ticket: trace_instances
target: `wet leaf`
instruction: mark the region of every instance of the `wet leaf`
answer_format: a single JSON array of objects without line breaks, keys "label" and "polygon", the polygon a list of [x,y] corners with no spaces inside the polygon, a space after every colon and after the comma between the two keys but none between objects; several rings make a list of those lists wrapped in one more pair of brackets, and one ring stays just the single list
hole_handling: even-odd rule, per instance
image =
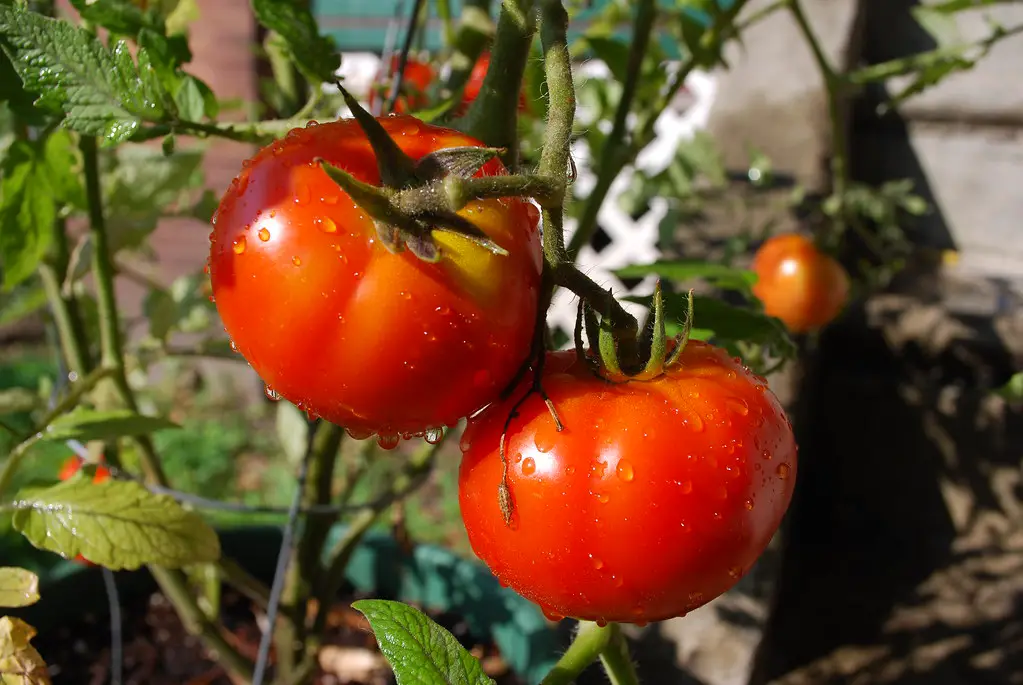
[{"label": "wet leaf", "polygon": [[41,656],[30,643],[36,634],[35,629],[19,619],[10,617],[1,617],[0,622],[0,685],[50,685],[51,681],[48,672],[47,666]]},{"label": "wet leaf", "polygon": [[39,580],[35,573],[22,568],[12,567],[0,567],[0,607],[12,608],[25,607],[35,603],[40,599],[38,590]]}]

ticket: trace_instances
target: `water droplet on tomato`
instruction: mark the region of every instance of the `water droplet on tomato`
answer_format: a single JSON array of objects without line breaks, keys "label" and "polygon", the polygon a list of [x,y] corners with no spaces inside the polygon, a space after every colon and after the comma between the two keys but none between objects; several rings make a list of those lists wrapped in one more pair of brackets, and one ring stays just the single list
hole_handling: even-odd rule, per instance
[{"label": "water droplet on tomato", "polygon": [[521,452],[517,452],[512,459],[513,463],[518,464],[522,462],[523,456]]},{"label": "water droplet on tomato", "polygon": [[737,579],[742,575],[742,569],[737,566],[733,566],[728,569],[728,573],[732,578]]},{"label": "water droplet on tomato", "polygon": [[605,619],[603,618],[599,618],[594,622],[598,625],[597,626],[602,628],[607,626],[609,622]]},{"label": "water droplet on tomato", "polygon": [[209,295],[208,298],[209,302],[214,303],[215,303],[215,298],[213,295]]},{"label": "water droplet on tomato", "polygon": [[246,240],[244,236],[242,236],[237,239],[233,241],[232,247],[233,253],[240,255],[244,253],[246,248]]},{"label": "water droplet on tomato", "polygon": [[598,501],[602,504],[608,503],[609,499],[609,495],[605,493],[596,493],[596,497]]},{"label": "water droplet on tomato", "polygon": [[264,385],[264,392],[267,398],[272,401],[277,401],[281,399],[281,395],[268,384]]},{"label": "water droplet on tomato", "polygon": [[692,481],[688,480],[680,482],[680,492],[683,494],[689,494],[693,491],[693,486]]},{"label": "water droplet on tomato", "polygon": [[430,428],[425,431],[424,438],[428,444],[435,445],[440,443],[443,437],[443,428]]},{"label": "water droplet on tomato", "polygon": [[725,401],[728,407],[741,416],[747,416],[749,413],[749,407],[747,402],[741,398],[735,398]]},{"label": "water droplet on tomato", "polygon": [[319,226],[320,230],[326,233],[333,233],[337,232],[337,225],[330,217],[320,217],[314,222]]},{"label": "water droplet on tomato", "polygon": [[402,298],[406,300],[411,300],[412,296],[410,292],[404,290],[399,293]]},{"label": "water droplet on tomato", "polygon": [[216,243],[216,237],[215,232],[211,231],[208,237],[210,243],[212,244]]},{"label": "water droplet on tomato", "polygon": [[753,499],[746,499],[744,503],[745,508],[749,511],[753,510],[755,506],[755,503]]},{"label": "water droplet on tomato", "polygon": [[435,308],[435,312],[443,316],[450,314],[450,307],[442,305]]},{"label": "water droplet on tomato", "polygon": [[525,476],[529,476],[534,474],[536,470],[536,465],[535,461],[532,457],[528,457],[523,460],[522,465],[522,474]]},{"label": "water droplet on tomato", "polygon": [[339,199],[337,195],[329,195],[321,197],[321,201],[325,204],[333,206],[337,204]]},{"label": "water droplet on tomato", "polygon": [[777,470],[777,474],[779,478],[783,480],[788,478],[790,471],[790,467],[787,463],[783,463],[778,465]]},{"label": "water droplet on tomato", "polygon": [[600,559],[590,554],[590,558],[592,562],[593,566],[596,570],[600,570],[604,568],[604,562]]},{"label": "water droplet on tomato", "polygon": [[301,258],[297,256],[292,256],[292,262],[295,267],[301,266],[302,262]]},{"label": "water droplet on tomato", "polygon": [[621,577],[616,575],[612,575],[612,582],[615,587],[619,588],[623,587],[624,583],[624,579]]},{"label": "water droplet on tomato", "polygon": [[468,432],[463,432],[460,438],[459,442],[459,446],[460,450],[464,453],[470,449],[472,443]]},{"label": "water droplet on tomato", "polygon": [[237,345],[234,340],[229,340],[229,346],[231,351],[237,353],[238,349]]},{"label": "water droplet on tomato", "polygon": [[630,462],[622,458],[617,464],[616,469],[617,476],[624,482],[631,482],[634,478],[634,469]]},{"label": "water droplet on tomato", "polygon": [[[555,436],[551,434],[545,429],[541,429],[534,435],[534,443],[537,450],[541,453],[546,453],[551,451],[555,446]],[[556,431],[556,428],[551,429]]]},{"label": "water droplet on tomato", "polygon": [[309,128],[314,127],[318,125],[318,121],[314,120],[310,120],[306,123],[306,127]]},{"label": "water droplet on tomato", "polygon": [[686,423],[696,432],[703,432],[705,428],[704,422],[699,415],[694,412],[687,416]]},{"label": "water droplet on tomato", "polygon": [[397,447],[400,441],[400,437],[396,434],[379,434],[377,437],[377,443],[380,448],[386,450],[391,450]]},{"label": "water droplet on tomato", "polygon": [[311,421],[317,420],[318,416],[313,410],[306,408],[305,411],[308,420]]},{"label": "water droplet on tomato", "polygon": [[550,621],[555,622],[559,622],[564,619],[564,616],[553,611],[548,609],[543,609],[544,616]]},{"label": "water droplet on tomato", "polygon": [[204,267],[204,274],[205,274],[209,275],[211,272],[211,268],[209,262],[207,261]]},{"label": "water droplet on tomato", "polygon": [[350,437],[355,440],[365,440],[373,435],[373,431],[364,428],[352,427],[345,427],[345,431],[348,435]]},{"label": "water droplet on tomato", "polygon": [[771,460],[773,456],[771,452],[769,450],[765,449],[763,449],[761,455],[764,460]]},{"label": "water droplet on tomato", "polygon": [[270,240],[270,232],[266,227],[262,227],[257,233],[258,237],[261,241],[266,242]]}]

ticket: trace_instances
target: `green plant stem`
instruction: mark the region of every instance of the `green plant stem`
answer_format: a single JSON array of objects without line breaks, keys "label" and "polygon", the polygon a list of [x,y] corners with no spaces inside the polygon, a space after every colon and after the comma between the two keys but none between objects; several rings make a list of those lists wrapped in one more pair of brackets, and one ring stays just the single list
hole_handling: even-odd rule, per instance
[{"label": "green plant stem", "polygon": [[81,375],[91,368],[91,362],[86,355],[88,351],[80,318],[78,314],[77,303],[72,296],[65,297],[61,291],[61,282],[58,269],[44,261],[39,265],[39,274],[50,308],[68,369]]},{"label": "green plant stem", "polygon": [[495,42],[489,68],[483,81],[479,95],[470,106],[465,118],[463,127],[465,131],[488,145],[506,150],[502,160],[510,170],[515,171],[518,166],[518,101],[534,31],[533,0],[502,0]]},{"label": "green plant stem", "polygon": [[8,489],[21,461],[28,452],[30,448],[43,438],[48,426],[55,420],[75,408],[84,396],[95,388],[100,382],[113,374],[113,369],[101,367],[94,370],[70,386],[70,390],[44,417],[35,431],[12,449],[3,465],[0,475],[0,494]]},{"label": "green plant stem", "polygon": [[237,562],[229,558],[223,558],[218,565],[218,571],[222,579],[227,582],[252,602],[258,608],[265,611],[269,603],[270,589],[261,581],[253,576]]},{"label": "green plant stem", "polygon": [[[574,261],[582,247],[589,243],[596,231],[599,212],[614,181],[625,167],[634,161],[636,157],[655,137],[655,126],[660,116],[681,89],[690,73],[699,65],[690,54],[680,65],[656,106],[640,114],[639,120],[629,145],[619,146],[609,137],[604,145],[617,147],[617,154],[613,155],[609,153],[606,162],[602,159],[594,188],[586,199],[576,230],[568,244],[567,253],[570,260]],[[706,44],[713,44],[730,34],[733,19],[746,3],[740,0],[727,11],[721,14],[717,22],[709,28],[702,41]]]},{"label": "green plant stem", "polygon": [[[310,517],[306,521],[298,542],[292,551],[281,599],[280,610],[283,618],[274,628],[277,658],[278,682],[289,682],[297,665],[303,661],[307,651],[306,608],[320,570],[320,556],[333,520],[328,517]],[[309,429],[315,431],[305,458],[309,460],[309,470],[301,502],[303,508],[331,503],[333,478],[338,451],[345,434],[340,426],[321,420],[316,427]]]},{"label": "green plant stem", "polygon": [[593,622],[581,621],[576,635],[566,652],[542,681],[540,685],[571,685],[592,664],[600,657],[603,662],[613,685],[636,685],[638,680],[629,660],[626,645],[619,624],[611,623],[602,627]]},{"label": "green plant stem", "polygon": [[[127,408],[137,412],[138,406],[135,396],[127,381],[114,285],[114,271],[102,202],[96,138],[83,135],[80,140],[84,171],[90,234],[93,241],[92,270],[96,285],[100,329],[101,367],[111,374],[120,399]],[[252,664],[225,640],[218,626],[210,622],[189,589],[187,579],[183,573],[149,565],[149,569],[182,620],[218,658],[233,676],[246,680],[252,679]],[[138,436],[137,441],[144,474],[148,481],[165,487],[169,485],[151,439],[147,436]]]},{"label": "green plant stem", "polygon": [[453,95],[462,91],[480,54],[494,35],[495,27],[490,12],[491,0],[464,0],[459,21],[459,26],[452,43],[452,51],[449,62],[450,71],[442,90]]},{"label": "green plant stem", "polygon": [[442,22],[442,36],[443,42],[446,47],[451,47],[455,39],[455,33],[450,4],[450,0],[436,0],[436,4],[438,15]]},{"label": "green plant stem", "polygon": [[601,653],[600,658],[611,685],[638,685],[639,679],[629,651],[628,644],[619,624],[611,623],[607,627],[611,632],[609,642]]}]

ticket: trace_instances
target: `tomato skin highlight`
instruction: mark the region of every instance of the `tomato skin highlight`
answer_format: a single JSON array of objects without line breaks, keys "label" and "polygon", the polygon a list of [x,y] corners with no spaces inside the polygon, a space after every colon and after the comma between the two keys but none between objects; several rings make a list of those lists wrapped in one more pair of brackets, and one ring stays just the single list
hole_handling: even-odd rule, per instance
[{"label": "tomato skin highlight", "polygon": [[[497,398],[529,354],[538,303],[542,258],[537,209],[522,199],[474,201],[459,212],[510,253],[500,257],[451,232],[433,234],[443,257],[437,264],[424,263],[407,250],[392,255],[377,238],[373,222],[313,161],[317,156],[368,183],[380,184],[375,158],[365,136],[354,120],[342,120],[295,130],[256,154],[245,166],[221,200],[211,237],[210,268],[212,290],[220,316],[238,351],[277,395],[362,437],[420,433],[451,424]],[[440,148],[481,145],[479,141],[452,130],[427,125],[406,114],[378,119],[391,136],[413,160]],[[491,160],[480,174],[506,173],[499,161]]]},{"label": "tomato skin highlight", "polygon": [[819,251],[809,238],[795,234],[785,234],[772,237],[761,246],[754,258],[752,269],[759,278],[753,289],[754,294],[763,301],[766,314],[780,318],[793,333],[803,333],[823,327],[836,318],[845,305],[849,295],[849,278],[844,268],[833,258]]},{"label": "tomato skin highlight", "polygon": [[684,615],[730,589],[765,550],[791,501],[796,472],[796,447],[791,426],[780,404],[766,384],[719,348],[692,340],[683,352],[682,367],[652,381],[611,384],[597,378],[569,351],[548,354],[543,384],[565,427],[559,434],[542,399],[534,393],[522,406],[507,433],[508,480],[513,506],[512,523],[506,526],[499,504],[498,490],[501,479],[500,436],[512,405],[526,387],[519,388],[510,400],[489,407],[471,420],[462,442],[464,453],[459,475],[460,507],[471,545],[500,581],[540,606],[549,617],[571,617],[583,620],[645,623]]}]

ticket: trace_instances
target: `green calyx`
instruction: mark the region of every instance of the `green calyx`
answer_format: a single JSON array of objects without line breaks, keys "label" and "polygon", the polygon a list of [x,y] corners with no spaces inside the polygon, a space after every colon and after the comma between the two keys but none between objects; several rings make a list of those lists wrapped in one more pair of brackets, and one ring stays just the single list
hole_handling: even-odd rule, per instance
[{"label": "green calyx", "polygon": [[[576,330],[576,349],[581,358],[593,366],[598,374],[610,381],[647,381],[656,378],[679,364],[683,352],[689,340],[693,319],[693,290],[688,291],[688,305],[686,318],[681,332],[670,342],[666,330],[663,295],[660,280],[655,287],[650,315],[638,336],[632,335],[622,336],[621,331],[614,327],[610,310],[599,316],[593,307],[581,297]],[[581,336],[584,331],[592,349],[596,351],[596,358],[585,350]]]},{"label": "green calyx", "polygon": [[486,198],[533,196],[542,201],[564,195],[557,186],[535,176],[495,176],[475,177],[482,167],[503,153],[503,149],[474,146],[465,146],[439,149],[415,161],[402,151],[377,119],[364,109],[339,83],[341,93],[355,120],[366,135],[375,155],[382,184],[378,186],[363,182],[348,172],[319,157],[315,160],[341,189],[374,220],[378,237],[389,250],[395,253],[407,249],[424,262],[437,262],[441,257],[440,248],[433,239],[434,231],[455,233],[498,255],[507,255],[506,251],[470,221],[456,213],[471,201]]}]

